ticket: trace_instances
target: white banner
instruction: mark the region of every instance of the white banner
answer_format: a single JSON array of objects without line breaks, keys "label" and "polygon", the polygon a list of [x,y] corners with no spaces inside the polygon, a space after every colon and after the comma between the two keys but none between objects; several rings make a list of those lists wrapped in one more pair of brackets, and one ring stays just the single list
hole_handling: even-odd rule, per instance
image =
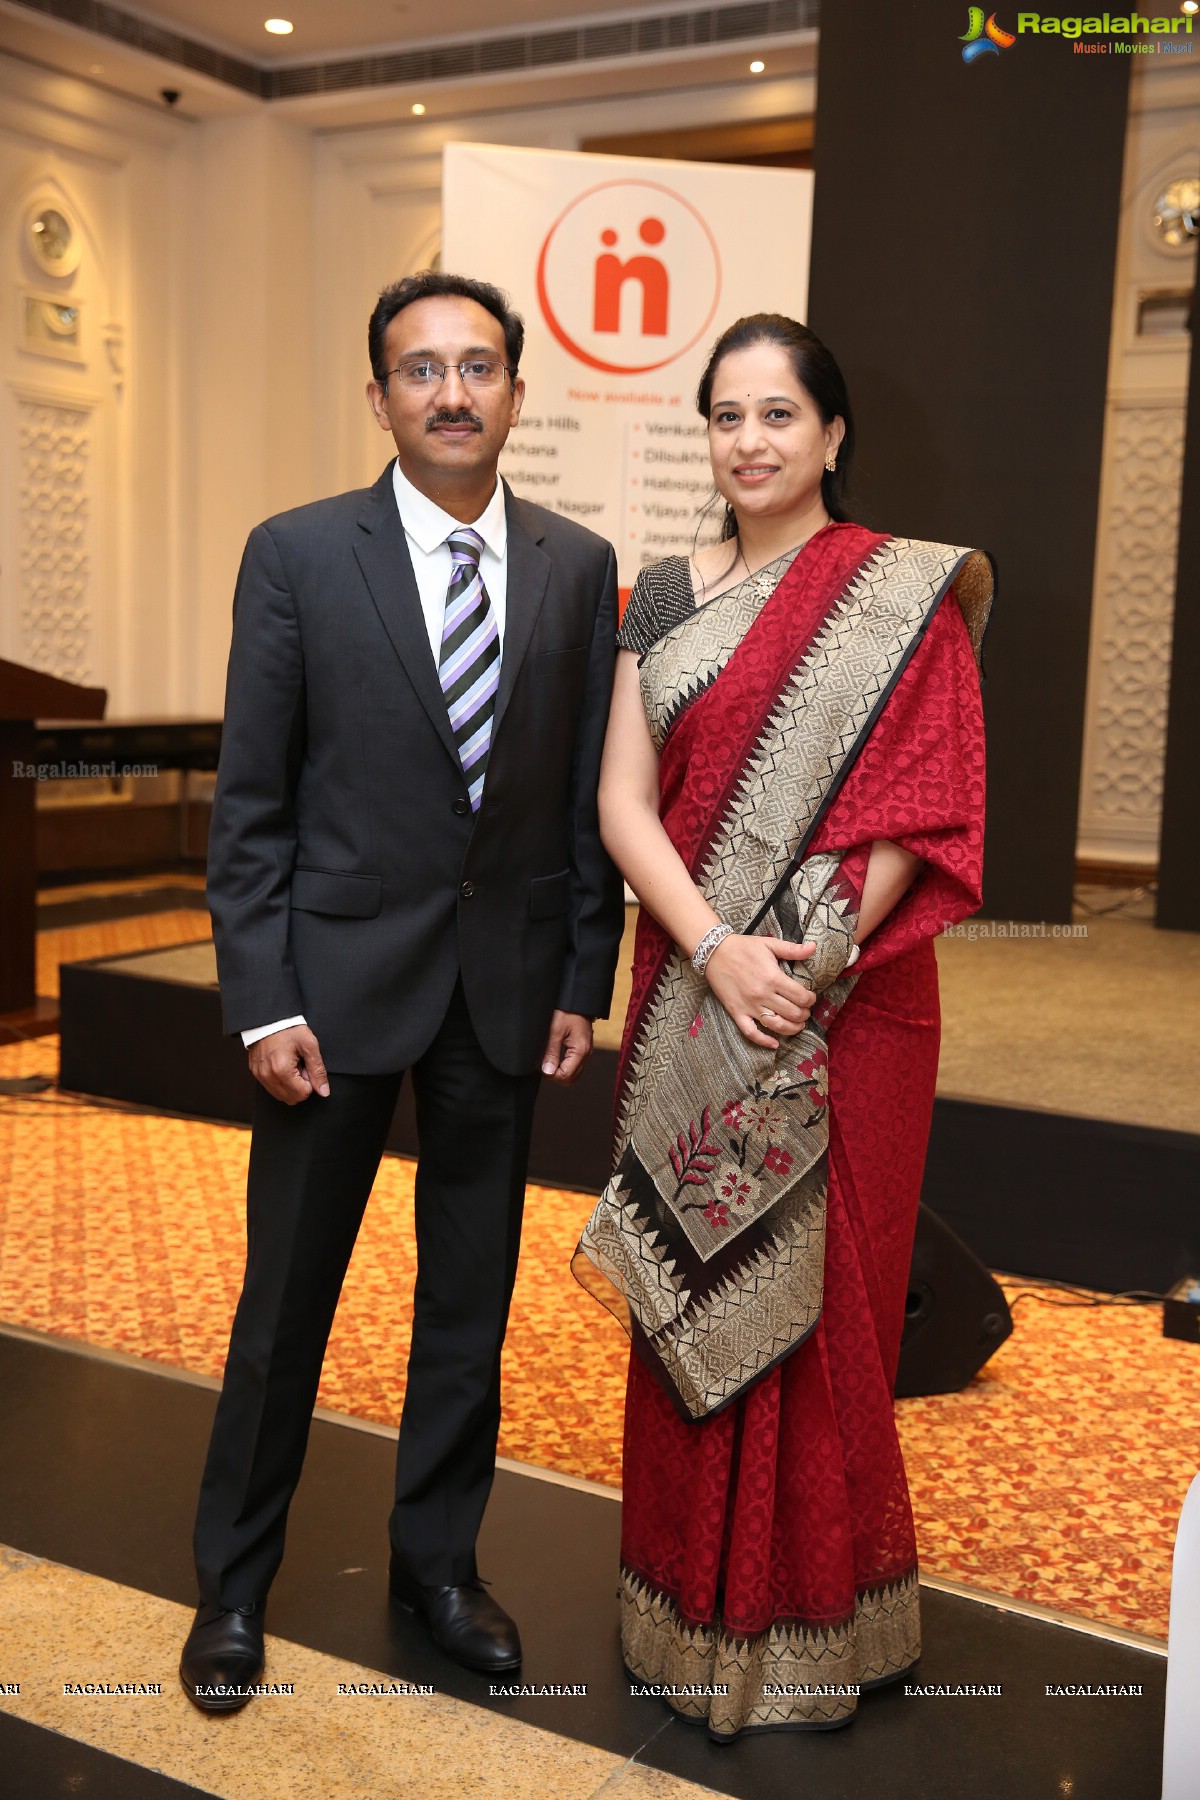
[{"label": "white banner", "polygon": [[[621,585],[628,588],[642,564],[696,547],[699,510],[712,492],[704,426],[695,409],[695,389],[712,344],[724,328],[745,313],[775,310],[803,320],[806,309],[813,184],[810,173],[451,143],[444,149],[442,268],[494,282],[509,291],[528,328],[522,369],[528,388],[524,414],[503,455],[500,468],[516,493],[584,523],[616,545]],[[714,531],[722,509],[714,506],[705,540]]]}]

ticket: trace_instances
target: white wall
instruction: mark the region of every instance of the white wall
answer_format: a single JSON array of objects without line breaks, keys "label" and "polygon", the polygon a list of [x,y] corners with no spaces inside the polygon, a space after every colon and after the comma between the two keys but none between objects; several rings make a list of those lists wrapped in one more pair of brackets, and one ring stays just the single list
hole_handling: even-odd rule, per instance
[{"label": "white wall", "polygon": [[[138,604],[147,582],[170,570],[175,422],[169,397],[179,306],[177,227],[185,134],[174,122],[29,66],[0,60],[3,124],[0,128],[0,654],[75,678],[108,684],[123,705],[178,705],[183,697],[178,660],[171,655],[170,606],[150,610]],[[78,269],[57,278],[39,270],[25,247],[24,217],[34,199],[60,204],[83,235]],[[62,360],[21,347],[22,308],[29,291],[80,306],[80,360]],[[135,221],[156,224],[156,253],[134,254]]]},{"label": "white wall", "polygon": [[232,589],[245,537],[258,520],[316,497],[314,381],[314,291],[321,274],[314,262],[311,136],[259,109],[247,116],[207,123],[195,131],[192,322],[189,330],[190,420],[186,455],[195,555],[187,638],[194,709],[219,714],[222,705]]},{"label": "white wall", "polygon": [[[246,532],[259,518],[314,496],[313,203],[311,134],[255,107],[242,116],[194,124],[21,62],[0,57],[0,606],[0,655],[110,689],[109,715],[217,713],[221,705],[233,580]],[[58,278],[39,273],[24,244],[24,217],[32,198],[59,202],[84,234],[78,270]],[[21,343],[21,307],[30,290],[80,306],[80,359],[66,360]]]}]

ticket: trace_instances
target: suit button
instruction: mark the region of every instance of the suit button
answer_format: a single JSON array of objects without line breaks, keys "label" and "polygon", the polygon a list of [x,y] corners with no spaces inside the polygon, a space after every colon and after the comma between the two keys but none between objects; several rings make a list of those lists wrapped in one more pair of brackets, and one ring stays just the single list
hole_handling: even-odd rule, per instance
[{"label": "suit button", "polygon": [[460,897],[465,900],[471,898],[475,891],[474,883],[469,880],[462,882],[460,889]]},{"label": "suit button", "polygon": [[468,814],[470,810],[470,805],[469,800],[463,797],[458,797],[453,800],[452,805],[452,812],[458,816],[464,816]]}]

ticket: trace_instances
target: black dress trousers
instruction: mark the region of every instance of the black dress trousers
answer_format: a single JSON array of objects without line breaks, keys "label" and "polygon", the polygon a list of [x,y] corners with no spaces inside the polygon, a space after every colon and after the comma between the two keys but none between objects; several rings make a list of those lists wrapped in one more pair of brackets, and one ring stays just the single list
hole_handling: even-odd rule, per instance
[{"label": "black dress trousers", "polygon": [[[478,1043],[459,982],[432,1046],[411,1069],[419,1139],[415,1205],[418,1266],[407,1386],[398,1447],[395,1502],[389,1525],[392,1546],[415,1581],[428,1585],[460,1584],[475,1577],[474,1545],[492,1482],[500,1414],[501,1351],[517,1264],[530,1131],[539,1074],[508,1076],[489,1063]],[[195,1530],[195,1556],[202,1600],[228,1608],[264,1599],[283,1555],[288,1506],[300,1475],[326,1343],[357,1232],[379,1164],[403,1074],[347,1075],[330,1072],[330,1094],[289,1107],[257,1089],[249,1169],[247,1264],[202,1484]]]}]

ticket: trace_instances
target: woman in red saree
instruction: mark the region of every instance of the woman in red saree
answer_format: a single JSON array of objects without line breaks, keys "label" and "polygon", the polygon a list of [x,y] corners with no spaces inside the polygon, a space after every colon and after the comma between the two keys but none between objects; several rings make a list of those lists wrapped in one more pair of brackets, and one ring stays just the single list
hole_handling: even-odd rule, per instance
[{"label": "woman in red saree", "polygon": [[727,503],[726,537],[691,561],[672,557],[642,572],[626,611],[600,798],[604,841],[643,904],[618,1082],[614,1173],[582,1237],[574,1266],[584,1285],[623,1319],[632,1339],[624,1448],[621,1645],[630,1674],[725,1741],[745,1728],[820,1728],[849,1723],[863,1689],[900,1676],[920,1655],[916,1546],[892,1402],[915,1217],[936,1079],[939,1024],[934,935],[979,905],[985,771],[976,662],[992,592],[992,566],[980,552],[871,533],[841,517],[840,498],[854,433],[843,381],[831,355],[803,325],[755,314],[719,339],[699,389],[716,482]]}]

